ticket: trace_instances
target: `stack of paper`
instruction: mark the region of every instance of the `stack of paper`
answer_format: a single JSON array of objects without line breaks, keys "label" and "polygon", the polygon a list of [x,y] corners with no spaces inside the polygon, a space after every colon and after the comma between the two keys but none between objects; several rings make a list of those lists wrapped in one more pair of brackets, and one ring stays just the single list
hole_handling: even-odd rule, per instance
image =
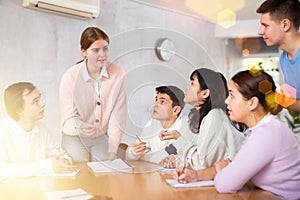
[{"label": "stack of paper", "polygon": [[214,181],[212,180],[205,181],[201,181],[185,183],[180,183],[176,180],[170,179],[166,179],[166,182],[170,184],[172,186],[176,188],[193,187],[199,187],[210,186],[214,186]]},{"label": "stack of paper", "polygon": [[68,173],[44,173],[36,175],[38,176],[46,176],[61,177],[70,177],[75,176],[79,173],[80,169],[77,169],[76,171]]},{"label": "stack of paper", "polygon": [[72,200],[87,200],[92,198],[94,197],[90,194],[84,191],[83,189],[79,188],[80,189],[68,190],[64,190],[48,192],[46,192],[42,195],[45,197],[49,200],[61,200],[65,199]]},{"label": "stack of paper", "polygon": [[86,164],[91,168],[94,173],[107,172],[132,172],[133,170],[133,168],[126,163],[121,159],[120,158],[112,161],[106,161],[90,162]]}]

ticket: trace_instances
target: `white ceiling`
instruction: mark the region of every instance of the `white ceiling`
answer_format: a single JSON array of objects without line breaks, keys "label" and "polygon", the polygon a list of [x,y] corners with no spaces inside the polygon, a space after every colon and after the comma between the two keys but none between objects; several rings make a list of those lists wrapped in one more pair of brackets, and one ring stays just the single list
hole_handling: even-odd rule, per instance
[{"label": "white ceiling", "polygon": [[[227,5],[231,3],[232,6],[235,6],[238,1],[240,5],[243,5],[241,9],[237,11],[236,12],[237,16],[237,20],[244,20],[259,19],[260,15],[256,13],[256,10],[259,6],[264,0],[195,0],[195,2],[199,4],[203,4],[203,9],[208,8],[209,10],[209,7],[215,9],[220,8],[224,8],[231,7]],[[185,4],[187,0],[131,0],[131,1],[158,8],[162,9],[166,9],[171,11],[180,12],[189,15],[204,17],[200,15],[202,14],[201,13],[197,13],[187,8]]]}]

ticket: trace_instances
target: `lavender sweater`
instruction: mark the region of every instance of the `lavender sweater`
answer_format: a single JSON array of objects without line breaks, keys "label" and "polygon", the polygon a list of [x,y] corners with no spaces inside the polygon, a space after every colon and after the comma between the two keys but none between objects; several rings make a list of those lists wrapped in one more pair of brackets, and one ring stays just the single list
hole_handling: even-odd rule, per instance
[{"label": "lavender sweater", "polygon": [[241,189],[246,182],[250,180],[258,187],[271,192],[281,197],[282,198],[291,200],[300,199],[300,163],[299,142],[287,125],[279,120],[276,116],[271,115],[267,115],[264,119],[259,122],[256,126],[250,129],[247,137],[241,149],[231,163],[217,174],[215,178],[215,187],[220,192],[224,192],[233,193]]}]

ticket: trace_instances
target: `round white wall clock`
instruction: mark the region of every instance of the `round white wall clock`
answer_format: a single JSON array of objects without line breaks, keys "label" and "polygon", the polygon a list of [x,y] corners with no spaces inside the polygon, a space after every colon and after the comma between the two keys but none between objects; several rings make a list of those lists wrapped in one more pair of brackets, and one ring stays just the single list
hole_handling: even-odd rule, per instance
[{"label": "round white wall clock", "polygon": [[163,61],[168,61],[172,58],[175,53],[175,49],[174,44],[171,40],[167,38],[164,38],[159,40],[156,46],[156,52],[159,59]]}]

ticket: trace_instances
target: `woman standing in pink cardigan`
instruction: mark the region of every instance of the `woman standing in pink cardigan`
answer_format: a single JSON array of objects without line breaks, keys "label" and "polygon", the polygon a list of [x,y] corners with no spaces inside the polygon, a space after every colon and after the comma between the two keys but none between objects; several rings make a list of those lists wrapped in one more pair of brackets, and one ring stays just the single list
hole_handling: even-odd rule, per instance
[{"label": "woman standing in pink cardigan", "polygon": [[82,55],[84,59],[80,61],[66,71],[61,79],[60,88],[60,106],[62,133],[62,145],[75,162],[93,161],[110,159],[114,159],[124,131],[126,122],[126,102],[125,73],[122,68],[108,61],[109,51],[109,38],[106,33],[96,27],[88,27],[83,31],[80,41]]}]

